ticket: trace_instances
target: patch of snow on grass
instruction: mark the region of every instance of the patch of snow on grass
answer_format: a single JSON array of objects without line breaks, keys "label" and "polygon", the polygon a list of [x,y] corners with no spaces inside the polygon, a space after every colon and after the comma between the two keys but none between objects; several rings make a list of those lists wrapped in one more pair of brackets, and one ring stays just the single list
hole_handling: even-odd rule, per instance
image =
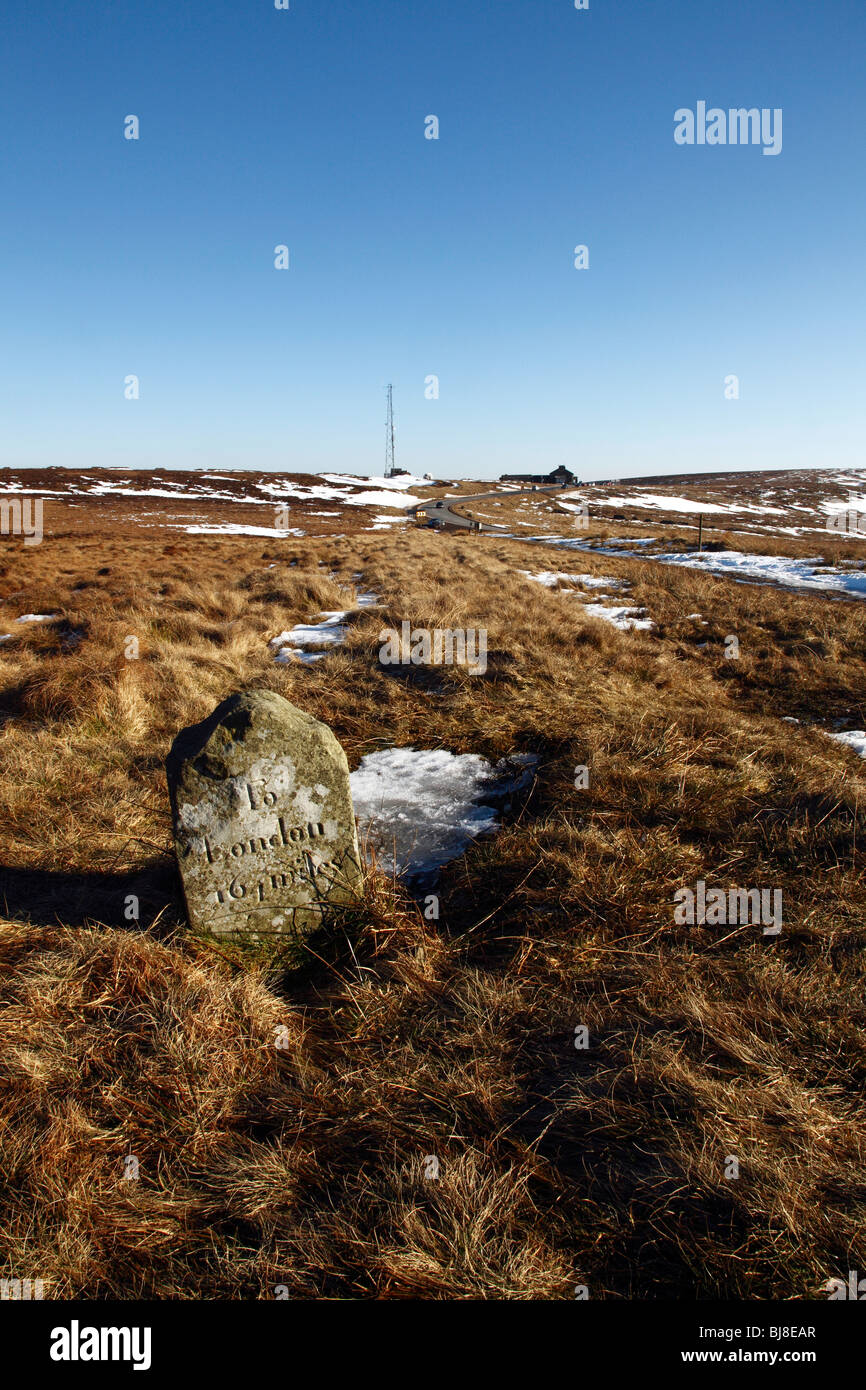
[{"label": "patch of snow on grass", "polygon": [[[821,557],[797,558],[731,551],[658,553],[647,555],[625,549],[610,550],[612,539],[598,546],[588,541],[556,536],[541,536],[529,538],[549,545],[571,550],[582,550],[597,554],[646,560],[652,563],[679,565],[745,582],[774,584],[797,589],[849,595],[853,597],[866,597],[866,573],[846,571],[823,565]],[[624,538],[624,545],[634,544]]]},{"label": "patch of snow on grass", "polygon": [[848,746],[862,758],[866,759],[866,731],[862,730],[857,730],[845,732],[832,733],[827,736]]},{"label": "patch of snow on grass", "polygon": [[590,615],[604,620],[621,630],[628,631],[633,629],[644,630],[651,629],[654,625],[652,620],[639,616],[647,612],[643,608],[623,606],[609,607],[599,604],[589,604],[584,605],[584,611]]},{"label": "patch of snow on grass", "polygon": [[[421,499],[399,489],[395,491],[390,480],[376,480],[381,485],[374,490],[352,491],[350,487],[340,487],[321,485],[305,487],[282,480],[256,484],[257,489],[275,498],[291,497],[300,500],[336,501],[353,506],[376,506],[401,510],[419,503]],[[370,480],[349,479],[345,481],[359,486]]]},{"label": "patch of snow on grass", "polygon": [[454,754],[442,749],[425,750],[408,747],[386,749],[366,755],[350,778],[352,797],[362,837],[376,847],[380,867],[419,883],[434,881],[440,867],[462,854],[474,837],[497,830],[499,823],[496,806],[483,802],[500,801],[529,782],[536,757],[523,754],[494,766],[477,754]]},{"label": "patch of snow on grass", "polygon": [[820,557],[803,559],[784,556],[756,555],[733,551],[712,552],[654,555],[652,559],[664,564],[680,565],[735,578],[780,584],[793,587],[866,596],[866,575],[859,573],[845,573],[822,565]]},{"label": "patch of snow on grass", "polygon": [[270,647],[282,648],[289,646],[299,647],[334,646],[341,644],[345,641],[347,630],[345,622],[349,615],[348,611],[323,612],[320,616],[325,620],[319,623],[299,624],[288,630],[269,640]]},{"label": "patch of snow on grass", "polygon": [[[393,478],[375,478],[377,485],[388,489],[403,490],[410,486],[424,486],[426,479],[407,474]],[[369,477],[360,478],[350,475],[344,475],[329,473],[318,474],[326,481],[345,485],[367,487],[373,479]]]},{"label": "patch of snow on grass", "polygon": [[825,513],[832,514],[853,509],[866,512],[866,494],[856,493],[852,491],[845,500],[835,499],[823,499],[820,503],[820,507]]},{"label": "patch of snow on grass", "polygon": [[105,483],[99,483],[88,487],[87,492],[93,496],[112,495],[134,497],[159,497],[180,500],[213,500],[214,493],[209,492],[195,492],[187,490],[153,488],[149,489],[138,489]]},{"label": "patch of snow on grass", "polygon": [[[299,624],[269,640],[269,646],[275,650],[273,659],[281,664],[291,664],[297,661],[307,664],[323,659],[329,652],[319,650],[298,652],[297,648],[333,648],[345,642],[348,629],[345,623],[353,609],[320,612],[319,617],[323,621]],[[379,596],[371,592],[356,593],[355,604],[356,609],[375,607],[381,602]]]},{"label": "patch of snow on grass", "polygon": [[302,650],[297,650],[286,645],[275,653],[275,662],[288,665],[298,663],[309,665],[325,658],[328,652],[313,652]]},{"label": "patch of snow on grass", "polygon": [[339,489],[315,485],[310,487],[306,487],[291,483],[285,480],[254,484],[259,491],[268,494],[269,498],[263,499],[246,498],[241,500],[265,503],[271,498],[284,498],[289,497],[299,500],[317,500],[336,501],[344,499],[345,493]]},{"label": "patch of snow on grass", "polygon": [[272,537],[276,538],[289,536],[302,537],[307,534],[304,530],[297,528],[279,528],[231,523],[221,523],[217,524],[208,524],[188,525],[182,528],[189,534],[220,534],[246,536]]},{"label": "patch of snow on grass", "polygon": [[609,537],[605,542],[605,546],[622,545],[647,545],[652,544],[659,538],[655,537],[636,538],[625,536],[627,537]]},{"label": "patch of snow on grass", "polygon": [[381,490],[377,490],[346,495],[343,500],[349,505],[360,506],[370,506],[398,508],[402,510],[420,504],[422,499],[407,493],[403,493],[397,496]]},{"label": "patch of snow on grass", "polygon": [[573,574],[561,572],[544,571],[539,573],[523,570],[518,572],[531,580],[552,588],[560,581],[568,583],[580,584],[587,588],[622,587],[625,581],[607,577],[601,577],[583,573]]},{"label": "patch of snow on grass", "polygon": [[627,497],[594,496],[591,501],[597,506],[624,507],[631,506],[643,509],[655,509],[686,514],[696,512],[725,514],[733,510],[742,510],[711,502],[700,502],[693,499],[648,493],[640,493]]}]

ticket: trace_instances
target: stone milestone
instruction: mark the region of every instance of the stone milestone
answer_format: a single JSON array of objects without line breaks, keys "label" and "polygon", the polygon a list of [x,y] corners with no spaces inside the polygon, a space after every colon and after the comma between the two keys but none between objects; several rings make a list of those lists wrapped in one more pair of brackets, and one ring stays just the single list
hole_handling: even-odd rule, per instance
[{"label": "stone milestone", "polygon": [[306,935],[320,924],[324,908],[357,900],[361,871],[346,754],[330,729],[277,694],[263,690],[236,694],[221,703],[207,719],[178,733],[166,761],[176,847],[190,922],[197,929],[220,934],[237,932]]}]

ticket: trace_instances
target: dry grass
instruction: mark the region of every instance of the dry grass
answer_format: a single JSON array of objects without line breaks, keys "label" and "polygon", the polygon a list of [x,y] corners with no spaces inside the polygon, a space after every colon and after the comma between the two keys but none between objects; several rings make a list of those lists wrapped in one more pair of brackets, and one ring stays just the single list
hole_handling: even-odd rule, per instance
[{"label": "dry grass", "polygon": [[[60,533],[31,550],[7,539],[0,626],[15,635],[0,651],[2,851],[2,1273],[46,1279],[51,1297],[270,1298],[278,1284],[300,1297],[559,1298],[585,1282],[592,1297],[819,1297],[826,1278],[864,1265],[863,1082],[866,1066],[864,983],[863,764],[819,731],[834,717],[865,727],[866,607],[719,581],[697,573],[507,541],[412,532],[282,541],[141,536],[110,512],[101,531]],[[172,736],[239,687],[273,688],[334,727],[354,767],[365,752],[390,744],[540,755],[537,783],[495,839],[479,844],[442,874],[440,920],[429,923],[396,886],[373,872],[363,910],[322,933],[300,972],[193,938],[184,930],[162,763]],[[786,929],[773,941],[757,928],[676,927],[672,893],[699,878],[724,886],[782,887]],[[488,671],[379,667],[379,629],[406,617],[416,626],[488,628]],[[319,610],[350,606],[356,571],[386,606],[353,619],[347,646],[313,668],[274,665],[267,639]],[[659,626],[651,633],[622,633],[585,615],[578,595],[529,583],[519,569],[578,570],[624,578]],[[26,611],[59,614],[51,624],[12,626]],[[740,638],[740,662],[725,660],[724,637]],[[574,768],[591,767],[590,789],[574,789]],[[124,918],[128,894],[140,898],[139,923]],[[573,1047],[578,1024],[590,1028],[589,1050]],[[740,1158],[740,1179],[723,1177],[730,1154]],[[439,1180],[424,1178],[427,1155],[440,1161]],[[138,1158],[139,1180],[124,1178],[126,1156]],[[123,655],[130,635],[139,641],[139,660]]]}]

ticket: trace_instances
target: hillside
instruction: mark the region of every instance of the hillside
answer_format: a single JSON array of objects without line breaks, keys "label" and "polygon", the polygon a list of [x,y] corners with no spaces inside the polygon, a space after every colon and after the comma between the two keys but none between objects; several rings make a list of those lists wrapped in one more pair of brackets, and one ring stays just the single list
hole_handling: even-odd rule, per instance
[{"label": "hillside", "polygon": [[[866,824],[866,536],[826,530],[826,516],[865,493],[864,477],[824,471],[632,481],[494,498],[467,510],[501,532],[467,536],[423,529],[405,517],[412,498],[485,492],[491,485],[303,475],[5,469],[0,491],[45,498],[42,544],[0,535],[0,889],[2,893],[2,1274],[44,1278],[47,1297],[269,1299],[281,1285],[295,1298],[573,1298],[579,1285],[594,1299],[825,1298],[826,1280],[866,1266],[862,1169],[866,899],[861,850]],[[163,762],[173,735],[239,688],[273,689],[334,728],[354,772],[369,754],[395,748],[514,758],[525,773],[496,808],[499,830],[470,840],[437,877],[438,916],[393,872],[394,824],[366,825],[371,860],[363,908],[334,918],[297,969],[282,952],[189,933],[174,859]],[[698,883],[782,892],[783,930],[677,922],[676,893]],[[408,621],[417,629],[485,629],[486,668],[381,664],[381,631]],[[326,648],[291,635],[324,621],[345,630]],[[425,822],[424,779],[403,785],[405,813]]]}]

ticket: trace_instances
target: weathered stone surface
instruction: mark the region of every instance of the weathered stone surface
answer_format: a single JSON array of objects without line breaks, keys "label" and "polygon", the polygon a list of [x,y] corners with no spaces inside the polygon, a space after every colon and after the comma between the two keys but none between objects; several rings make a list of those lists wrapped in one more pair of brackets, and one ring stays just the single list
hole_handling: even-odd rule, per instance
[{"label": "weathered stone surface", "polygon": [[274,692],[256,691],[229,696],[207,719],[178,733],[166,761],[176,846],[190,921],[195,928],[217,933],[248,932],[305,935],[318,926],[325,906],[353,901],[361,878],[360,861],[345,752],[330,729]]}]

